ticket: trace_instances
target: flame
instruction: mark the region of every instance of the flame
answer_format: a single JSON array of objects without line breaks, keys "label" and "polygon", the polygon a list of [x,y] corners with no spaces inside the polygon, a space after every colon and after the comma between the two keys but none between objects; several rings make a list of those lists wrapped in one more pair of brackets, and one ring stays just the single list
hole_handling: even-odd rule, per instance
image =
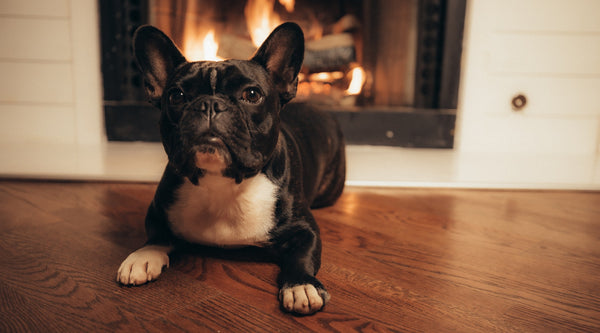
[{"label": "flame", "polygon": [[362,89],[362,87],[365,81],[365,74],[364,70],[360,67],[355,67],[351,72],[351,81],[348,88],[345,92],[349,95],[356,95],[360,93]]},{"label": "flame", "polygon": [[279,16],[273,10],[274,4],[274,0],[248,0],[245,9],[245,13],[248,30],[255,46],[259,47],[269,35],[273,29],[282,23]]},{"label": "flame", "polygon": [[218,48],[219,46],[215,39],[215,33],[214,29],[210,29],[204,36],[186,37],[184,44],[184,52],[187,59],[191,61],[199,61],[203,60],[214,61],[219,61],[224,59],[217,56]]},{"label": "flame", "polygon": [[[314,95],[323,96],[333,96],[333,98],[340,98],[344,95],[349,96],[360,94],[366,79],[366,72],[356,64],[350,72],[342,71],[325,72],[306,74],[300,73],[298,89],[298,95],[309,97]],[[275,0],[247,0],[245,10],[247,28],[255,46],[259,47],[274,29],[282,22],[280,17],[275,11]],[[183,50],[186,58],[192,61],[219,61],[224,59],[217,56],[219,45],[215,37],[215,30],[212,29],[203,34],[198,32],[205,31],[206,27],[198,27],[196,21],[187,21],[185,27]],[[294,12],[295,0],[277,0],[289,12]],[[313,39],[322,32],[322,25],[312,25],[316,30],[312,30],[310,35]],[[347,89],[343,91],[345,77],[351,78]]]},{"label": "flame", "polygon": [[338,80],[344,77],[344,73],[340,71],[336,71],[332,72],[324,72],[314,73],[309,75],[308,78],[309,81],[326,82],[330,82],[330,83],[336,80]]},{"label": "flame", "polygon": [[296,0],[279,0],[279,3],[285,7],[286,11],[290,13],[294,11],[295,1]]}]

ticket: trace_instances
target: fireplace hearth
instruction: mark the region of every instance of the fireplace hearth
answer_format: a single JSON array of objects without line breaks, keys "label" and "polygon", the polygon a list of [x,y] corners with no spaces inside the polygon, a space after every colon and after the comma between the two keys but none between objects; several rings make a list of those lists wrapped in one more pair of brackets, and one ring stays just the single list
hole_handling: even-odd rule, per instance
[{"label": "fireplace hearth", "polygon": [[254,51],[261,38],[280,22],[294,21],[304,29],[306,38],[305,62],[301,72],[297,100],[312,102],[335,114],[339,120],[349,144],[361,144],[429,148],[453,148],[465,0],[343,0],[333,1],[299,0],[294,1],[262,0],[100,0],[100,7],[105,118],[107,138],[113,141],[159,141],[158,121],[159,112],[146,102],[142,81],[131,52],[131,35],[140,24],[152,24],[166,32],[182,50],[189,60],[216,60],[222,58],[248,58]]}]

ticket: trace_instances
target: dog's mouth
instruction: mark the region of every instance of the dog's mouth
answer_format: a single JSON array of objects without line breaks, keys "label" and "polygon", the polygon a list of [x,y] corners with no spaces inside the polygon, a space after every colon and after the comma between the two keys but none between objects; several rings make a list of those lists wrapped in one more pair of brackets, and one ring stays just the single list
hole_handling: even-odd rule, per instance
[{"label": "dog's mouth", "polygon": [[231,155],[228,148],[222,140],[216,137],[206,137],[200,144],[193,147],[194,155],[194,160],[195,166],[209,174],[222,174],[225,169],[231,164]]}]

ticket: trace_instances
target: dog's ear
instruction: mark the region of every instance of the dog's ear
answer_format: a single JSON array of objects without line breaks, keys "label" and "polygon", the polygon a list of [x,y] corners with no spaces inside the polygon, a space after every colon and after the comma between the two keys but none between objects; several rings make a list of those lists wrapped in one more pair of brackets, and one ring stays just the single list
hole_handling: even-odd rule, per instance
[{"label": "dog's ear", "polygon": [[304,56],[304,36],[302,30],[297,24],[288,22],[277,27],[269,36],[256,52],[252,60],[265,68],[269,73],[279,93],[282,104],[286,103],[290,100],[295,97],[298,82],[297,76],[301,68]]},{"label": "dog's ear", "polygon": [[133,47],[136,60],[144,78],[146,91],[152,103],[156,105],[159,103],[169,77],[180,64],[186,62],[185,58],[174,44],[171,39],[158,29],[152,26],[145,25],[138,28],[135,33],[133,39]]}]

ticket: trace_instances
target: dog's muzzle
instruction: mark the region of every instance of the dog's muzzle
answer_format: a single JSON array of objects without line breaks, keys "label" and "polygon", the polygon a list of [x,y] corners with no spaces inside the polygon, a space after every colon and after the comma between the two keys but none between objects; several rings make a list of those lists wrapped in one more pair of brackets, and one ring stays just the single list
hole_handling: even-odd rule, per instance
[{"label": "dog's muzzle", "polygon": [[208,137],[200,144],[194,148],[195,153],[194,160],[197,168],[204,170],[208,173],[221,173],[231,164],[231,156],[227,147],[221,139],[214,137]]}]

